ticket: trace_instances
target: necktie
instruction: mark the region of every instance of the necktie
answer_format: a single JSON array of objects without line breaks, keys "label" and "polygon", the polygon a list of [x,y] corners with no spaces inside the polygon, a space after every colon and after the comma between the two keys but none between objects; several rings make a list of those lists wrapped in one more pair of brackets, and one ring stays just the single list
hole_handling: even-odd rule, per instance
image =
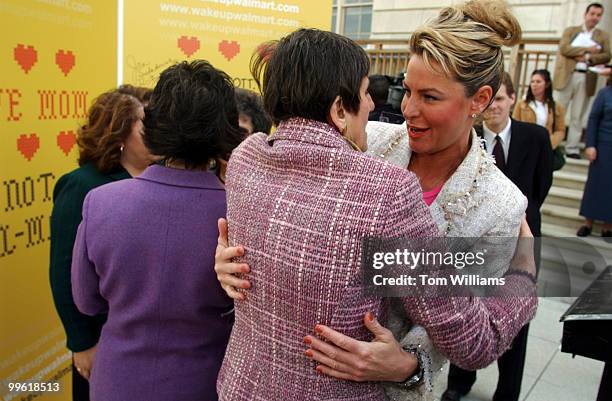
[{"label": "necktie", "polygon": [[495,144],[493,150],[493,155],[495,159],[497,167],[503,172],[505,173],[506,164],[504,152],[501,139],[498,134],[495,138]]}]

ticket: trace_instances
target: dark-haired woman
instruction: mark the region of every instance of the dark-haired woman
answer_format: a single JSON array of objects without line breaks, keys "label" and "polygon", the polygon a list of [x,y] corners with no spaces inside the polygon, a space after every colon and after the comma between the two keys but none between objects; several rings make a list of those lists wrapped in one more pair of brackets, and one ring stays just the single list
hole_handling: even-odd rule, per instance
[{"label": "dark-haired woman", "polygon": [[51,219],[50,281],[54,302],[66,333],[68,347],[73,353],[73,401],[85,401],[89,399],[88,380],[101,329],[107,315],[88,316],[79,312],[74,303],[71,290],[71,264],[74,241],[81,216],[83,201],[87,193],[92,189],[105,184],[138,175],[154,160],[144,145],[142,139],[143,104],[150,94],[150,89],[125,85],[100,95],[89,110],[87,123],[79,129],[77,140],[79,148],[79,168],[61,177],[56,184],[53,197],[54,203]]},{"label": "dark-haired woman", "polygon": [[552,83],[549,71],[544,69],[539,69],[533,71],[525,99],[518,103],[515,109],[512,117],[517,120],[536,124],[544,127],[548,130],[553,150],[555,150],[565,136],[565,113],[562,106],[554,101],[553,96]]},{"label": "dark-haired woman", "polygon": [[239,124],[241,129],[245,132],[246,136],[259,132],[269,134],[272,127],[272,122],[264,110],[261,96],[252,91],[240,88],[235,88],[237,106],[239,114]]},{"label": "dark-haired woman", "polygon": [[[404,166],[396,166],[358,151],[369,147],[365,126],[373,105],[367,91],[369,62],[366,53],[354,42],[329,32],[298,30],[254,57],[252,72],[257,82],[264,67],[262,91],[265,109],[280,125],[270,137],[254,133],[233,153],[227,170],[229,243],[242,245],[234,271],[218,269],[219,273],[247,272],[244,262],[251,268],[249,276],[252,287],[245,295],[229,287],[249,288],[240,278],[232,277],[224,285],[229,295],[244,301],[236,303],[236,321],[219,379],[218,387],[221,400],[384,400],[385,394],[376,381],[397,382],[402,390],[422,382],[426,356],[414,346],[403,349],[377,321],[384,309],[381,299],[363,296],[361,241],[365,236],[418,238],[440,234],[428,211],[415,175]],[[465,366],[476,368],[492,361],[502,352],[535,309],[534,301],[487,305],[488,301],[462,299],[438,301],[420,298],[405,301],[401,306],[412,321],[433,332],[434,343]],[[445,132],[463,140],[467,153],[474,111],[486,108],[493,91],[489,85],[488,95],[466,98],[465,87],[427,69],[421,62],[420,72],[446,80],[451,91],[435,90],[453,99],[443,101],[440,109],[423,111],[435,124],[432,130],[410,134],[423,138],[420,149],[450,141]],[[462,169],[461,180],[474,187],[475,175],[465,171],[484,170],[495,187],[497,206],[514,199],[517,190],[501,180],[501,172],[483,156],[475,138],[468,169]],[[332,345],[319,339],[321,335],[333,342],[332,327],[338,336],[348,336],[373,347],[365,359],[382,364],[354,379],[351,363],[366,353],[333,352],[331,357],[323,355]],[[498,219],[485,205],[473,224],[462,214],[463,223],[445,227],[493,230],[510,224],[499,220],[511,219],[517,225],[524,209]],[[435,105],[431,88],[414,90],[412,107]],[[526,277],[508,277],[522,288],[534,289]],[[311,347],[304,355],[322,363],[317,367],[301,355],[302,342]],[[473,190],[460,192],[465,186],[452,185],[457,196],[472,196]],[[219,247],[218,260],[224,264],[230,250]],[[317,322],[317,336],[305,336]],[[448,157],[441,157],[438,165],[451,165]],[[520,197],[511,212],[523,206]],[[383,149],[397,150],[391,141]],[[451,170],[441,170],[442,179]],[[469,208],[478,204],[470,198]],[[418,85],[430,83],[418,78]],[[407,138],[404,130],[398,140]]]},{"label": "dark-haired woman", "polygon": [[162,72],[146,109],[144,142],[152,154],[165,157],[163,165],[152,165],[134,179],[113,183],[91,191],[84,200],[82,221],[77,234],[72,263],[74,300],[80,311],[91,316],[108,312],[108,320],[103,328],[90,380],[92,399],[96,401],[156,400],[216,400],[215,384],[231,328],[232,301],[222,291],[213,269],[217,233],[214,224],[226,212],[225,191],[217,176],[210,171],[211,161],[230,153],[241,139],[232,83],[228,76],[204,61],[177,64]]}]

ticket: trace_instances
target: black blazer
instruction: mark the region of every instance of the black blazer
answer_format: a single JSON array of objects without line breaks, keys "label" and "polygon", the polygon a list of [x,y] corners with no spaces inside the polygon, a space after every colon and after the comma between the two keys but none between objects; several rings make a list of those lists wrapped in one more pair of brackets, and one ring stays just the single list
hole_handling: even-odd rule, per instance
[{"label": "black blazer", "polygon": [[[541,236],[541,220],[540,209],[547,195],[552,184],[553,162],[553,151],[547,130],[543,127],[534,124],[518,121],[512,119],[510,146],[508,153],[505,174],[521,191],[528,198],[527,217],[527,222],[534,236]],[[483,136],[482,127],[477,127],[478,136]]]}]

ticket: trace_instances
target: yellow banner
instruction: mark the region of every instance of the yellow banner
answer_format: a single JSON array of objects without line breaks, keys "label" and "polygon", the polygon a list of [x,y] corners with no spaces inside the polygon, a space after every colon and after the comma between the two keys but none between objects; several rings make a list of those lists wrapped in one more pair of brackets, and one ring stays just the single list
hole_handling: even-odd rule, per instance
[{"label": "yellow banner", "polygon": [[326,30],[331,28],[332,0],[288,0],[284,2],[252,0],[232,0],[142,1],[126,1],[125,8],[124,61],[124,82],[144,86],[153,86],[162,70],[179,60],[206,59],[216,67],[225,71],[234,79],[234,86],[257,90],[248,69],[251,56],[262,42],[279,38],[300,27],[313,27]]},{"label": "yellow banner", "polygon": [[[117,1],[106,0],[0,0],[0,24],[4,33],[0,38],[1,70],[0,78],[0,400],[71,399],[70,355],[65,346],[65,335],[52,302],[49,280],[49,223],[54,185],[59,177],[77,166],[76,132],[87,116],[87,110],[95,96],[117,85]],[[278,2],[250,0],[201,0],[165,2],[145,0],[126,0],[124,5],[123,82],[153,87],[160,72],[169,65],[181,60],[206,59],[232,76],[237,87],[256,89],[248,70],[250,56],[262,42],[279,38],[299,27],[331,28],[331,0]],[[42,383],[58,383],[58,386],[42,387]]]},{"label": "yellow banner", "polygon": [[[70,355],[65,346],[65,336],[53,305],[49,281],[49,220],[52,203],[52,193],[56,180],[65,173],[76,167],[77,154],[75,140],[78,126],[83,123],[92,99],[100,93],[116,85],[117,4],[113,1],[102,0],[59,1],[55,0],[1,0],[0,5],[0,23],[3,33],[0,37],[0,48],[2,71],[0,75],[0,240],[0,400],[71,399],[69,367]],[[41,388],[37,383],[58,382],[59,386]]]}]

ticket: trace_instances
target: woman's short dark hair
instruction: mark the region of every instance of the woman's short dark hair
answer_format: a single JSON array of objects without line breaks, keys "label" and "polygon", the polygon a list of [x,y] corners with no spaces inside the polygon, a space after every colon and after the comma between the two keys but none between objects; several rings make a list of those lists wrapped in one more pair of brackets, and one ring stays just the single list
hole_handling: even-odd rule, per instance
[{"label": "woman's short dark hair", "polygon": [[162,72],[158,82],[153,91],[149,104],[145,109],[145,128],[144,143],[152,154],[183,161],[188,168],[200,166],[215,158],[226,158],[242,139],[238,125],[238,115],[234,95],[234,88],[231,80],[227,74],[214,68],[209,62],[201,60],[190,62],[183,62],[173,65]]},{"label": "woman's short dark hair", "polygon": [[347,111],[356,113],[360,103],[360,86],[363,79],[369,74],[369,59],[364,50],[352,40],[334,33],[312,29],[300,29],[276,42],[269,42],[259,47],[251,60],[251,72],[263,95],[264,108],[276,123],[294,117],[300,117],[328,123],[329,109],[338,95],[341,99],[344,107]]},{"label": "woman's short dark hair", "polygon": [[[553,104],[553,93],[551,76],[549,71],[545,69],[537,69],[532,72],[531,77],[537,74],[544,80],[546,85],[545,94],[545,101],[549,106]],[[533,94],[531,89],[531,85],[528,85],[526,96],[526,102],[536,101]]]},{"label": "woman's short dark hair", "polygon": [[253,133],[261,132],[269,134],[273,123],[266,113],[263,108],[263,103],[261,98],[257,93],[241,88],[236,88],[235,93],[238,112],[247,116],[250,118],[253,126]]}]

